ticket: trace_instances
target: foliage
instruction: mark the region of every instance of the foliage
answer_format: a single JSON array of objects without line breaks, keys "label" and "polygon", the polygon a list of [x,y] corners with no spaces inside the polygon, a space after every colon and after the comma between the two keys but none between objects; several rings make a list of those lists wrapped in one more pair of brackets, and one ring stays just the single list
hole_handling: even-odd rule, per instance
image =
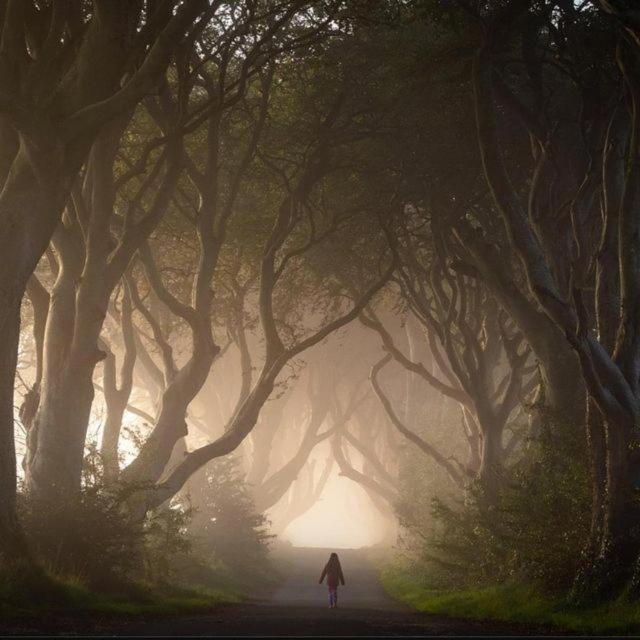
[{"label": "foliage", "polygon": [[472,487],[462,503],[434,499],[432,505],[433,526],[431,532],[420,540],[416,557],[418,567],[422,567],[423,581],[433,587],[476,587],[516,580],[540,585],[546,589],[557,591],[569,587],[576,572],[589,531],[590,489],[585,443],[581,434],[560,423],[548,413],[542,412],[540,434],[530,441],[524,458],[519,464],[505,472],[504,484],[497,504],[488,504],[478,487]]},{"label": "foliage", "polygon": [[140,573],[140,555],[144,540],[144,531],[139,524],[126,517],[123,512],[123,498],[120,494],[105,491],[99,486],[83,487],[78,495],[70,499],[63,505],[55,507],[31,500],[26,495],[21,498],[21,516],[32,548],[38,558],[55,573],[78,576],[95,586],[106,587],[123,580],[129,580]]},{"label": "foliage", "polygon": [[541,633],[550,631],[549,627],[587,634],[636,632],[640,627],[640,604],[621,598],[598,607],[586,608],[571,607],[562,597],[552,597],[531,585],[510,583],[503,585],[449,590],[426,587],[421,572],[415,565],[405,561],[385,566],[381,574],[381,581],[384,588],[391,596],[407,604],[420,612],[480,620],[495,620],[526,625],[526,634],[537,630]]},{"label": "foliage", "polygon": [[[104,485],[99,454],[94,447],[89,447],[85,462],[83,489],[77,497],[56,510],[21,496],[21,515],[33,551],[52,577],[39,576],[30,586],[12,578],[0,585],[0,600],[19,602],[24,600],[24,593],[40,592],[44,601],[65,606],[126,613],[152,611],[154,607],[140,608],[136,603],[148,590],[165,592],[179,584],[190,593],[194,585],[200,585],[214,600],[239,598],[243,591],[257,582],[265,584],[275,579],[268,557],[268,520],[255,510],[236,458],[223,458],[207,467],[204,474],[205,484],[200,485],[194,497],[197,507],[192,505],[192,499],[180,497],[147,515],[142,523],[127,511],[127,502],[135,488],[113,488]],[[92,588],[112,594],[125,593],[134,600],[120,603],[108,595],[100,603]],[[196,598],[199,607],[210,601],[200,594]],[[76,584],[79,596],[68,589],[70,583]]]},{"label": "foliage", "polygon": [[183,500],[183,504],[188,504],[193,510],[193,515],[188,525],[188,531],[193,540],[194,554],[199,562],[183,569],[192,580],[207,581],[216,576],[228,579],[233,583],[245,586],[255,581],[268,581],[272,571],[268,555],[270,541],[275,537],[268,533],[269,522],[264,515],[256,512],[248,486],[244,483],[244,477],[237,458],[228,456],[216,460],[207,466],[198,477],[202,481],[190,489],[188,498]]},{"label": "foliage", "polygon": [[189,554],[190,544],[186,524],[191,515],[188,509],[176,508],[162,508],[148,514],[143,522],[132,516],[127,507],[127,502],[139,487],[111,487],[105,484],[100,456],[94,445],[88,447],[83,473],[83,486],[81,491],[63,505],[57,506],[36,502],[25,495],[21,495],[21,517],[32,548],[39,559],[56,575],[73,576],[87,583],[90,587],[110,590],[135,581],[143,580],[152,584],[166,583],[172,576],[171,567],[178,554]]},{"label": "foliage", "polygon": [[176,568],[179,559],[184,559],[189,557],[192,551],[192,539],[189,535],[188,528],[193,512],[188,508],[184,508],[179,504],[173,504],[168,506],[164,506],[148,514],[144,524],[145,543],[143,550],[145,573],[146,578],[156,584],[166,584],[176,578]]},{"label": "foliage", "polygon": [[168,615],[211,611],[218,604],[224,602],[237,602],[239,598],[236,593],[228,589],[205,590],[162,588],[139,585],[111,593],[98,592],[90,589],[80,580],[74,577],[66,577],[50,572],[40,571],[37,576],[31,575],[27,580],[24,573],[17,575],[4,573],[0,574],[0,615],[5,623],[10,623],[19,629],[21,619],[29,619],[28,629],[32,629],[39,619],[47,621],[43,624],[50,624],[51,616],[58,614],[62,615],[92,613],[126,615]]}]

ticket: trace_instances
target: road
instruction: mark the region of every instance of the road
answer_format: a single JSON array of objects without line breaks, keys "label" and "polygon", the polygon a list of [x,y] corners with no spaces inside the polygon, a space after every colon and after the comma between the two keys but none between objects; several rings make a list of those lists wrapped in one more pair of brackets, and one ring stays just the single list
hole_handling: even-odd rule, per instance
[{"label": "road", "polygon": [[281,561],[283,580],[277,589],[246,602],[219,606],[213,612],[188,616],[165,616],[146,619],[86,618],[46,616],[21,628],[3,629],[0,620],[0,635],[81,635],[122,637],[161,636],[223,637],[272,636],[379,636],[490,636],[550,635],[552,630],[491,622],[461,620],[416,613],[387,596],[377,581],[377,571],[366,550],[343,550],[339,552],[347,585],[339,588],[339,609],[328,609],[326,586],[318,584],[318,577],[328,557],[329,549],[291,549]]},{"label": "road", "polygon": [[268,596],[247,603],[221,606],[214,614],[158,620],[111,629],[111,633],[132,635],[232,636],[381,636],[526,635],[549,634],[549,630],[495,623],[458,620],[415,613],[386,595],[377,580],[377,571],[365,550],[343,550],[339,553],[347,585],[339,588],[339,608],[332,610],[328,608],[326,586],[318,584],[318,577],[330,551],[321,549],[294,549],[289,556],[282,585]]}]

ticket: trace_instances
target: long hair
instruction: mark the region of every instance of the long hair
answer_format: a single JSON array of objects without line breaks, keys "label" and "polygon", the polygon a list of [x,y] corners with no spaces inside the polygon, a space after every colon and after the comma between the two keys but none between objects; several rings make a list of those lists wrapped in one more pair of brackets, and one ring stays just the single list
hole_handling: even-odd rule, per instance
[{"label": "long hair", "polygon": [[334,553],[331,553],[328,561],[326,565],[327,569],[335,569],[339,567],[340,567],[340,563],[339,558],[337,553],[333,552]]}]

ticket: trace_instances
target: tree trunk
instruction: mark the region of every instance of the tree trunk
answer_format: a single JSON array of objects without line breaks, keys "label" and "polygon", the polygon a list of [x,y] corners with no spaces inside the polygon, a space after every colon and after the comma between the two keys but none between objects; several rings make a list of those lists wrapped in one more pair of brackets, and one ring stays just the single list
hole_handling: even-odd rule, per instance
[{"label": "tree trunk", "polygon": [[583,553],[583,558],[572,587],[571,600],[577,604],[586,604],[592,599],[594,582],[596,581],[598,560],[603,541],[604,507],[606,496],[606,438],[604,421],[593,400],[588,400],[587,435],[589,448],[592,495],[591,520],[589,538]]},{"label": "tree trunk", "polygon": [[[106,309],[94,299],[82,307],[78,306],[76,287],[82,265],[79,257],[71,253],[64,262],[52,291],[45,337],[43,379],[39,406],[31,436],[33,443],[27,465],[27,488],[34,499],[47,501],[52,507],[66,504],[68,497],[80,491],[86,433],[88,428],[94,395],[93,374],[95,366],[104,353],[98,350],[97,343]],[[81,334],[81,349],[77,347],[79,334]]]},{"label": "tree trunk", "polygon": [[502,453],[503,455],[502,437],[503,433],[502,428],[485,420],[480,422],[482,431],[481,458],[478,474],[478,478],[486,499],[491,504],[495,503],[497,498],[501,483]]},{"label": "tree trunk", "polygon": [[[16,513],[16,463],[14,437],[14,381],[20,331],[20,308],[28,280],[45,250],[57,223],[62,206],[60,192],[49,189],[47,184],[37,181],[26,158],[26,151],[23,146],[18,154],[0,196],[0,223],[2,230],[0,237],[0,253],[3,257],[3,271],[0,280],[0,330],[2,337],[0,348],[0,552],[7,557],[26,556],[26,547],[19,526]],[[50,173],[54,181],[56,177],[54,164]],[[59,189],[64,190],[64,181],[59,179]]]},{"label": "tree trunk", "polygon": [[[124,413],[128,402],[128,398],[116,393],[114,397],[110,399],[105,422],[103,429],[101,446],[100,451],[104,470],[105,482],[111,483],[117,480],[119,472],[118,448]],[[111,354],[107,357],[115,359],[115,355]]]},{"label": "tree trunk", "polygon": [[50,505],[61,505],[67,502],[70,496],[78,492],[80,487],[84,456],[85,438],[89,422],[94,393],[91,376],[93,364],[89,370],[77,368],[63,373],[59,376],[46,376],[40,404],[34,427],[36,442],[32,459],[28,463],[27,485],[30,493],[34,499],[47,501]]},{"label": "tree trunk", "polygon": [[543,381],[545,402],[556,412],[577,427],[583,424],[586,408],[586,389],[577,356],[567,341],[560,328],[535,305],[519,288],[508,269],[507,262],[499,258],[500,252],[497,247],[488,242],[479,232],[461,222],[455,228],[455,234],[467,250],[479,275],[514,320],[540,362]]},{"label": "tree trunk", "polygon": [[[589,545],[586,552],[593,554],[591,560],[586,554],[584,563],[577,576],[572,593],[573,600],[581,604],[587,604],[611,598],[628,586],[636,597],[640,583],[638,556],[640,549],[640,535],[638,528],[640,513],[637,501],[637,480],[634,476],[634,442],[630,429],[605,423],[606,443],[606,493],[602,482],[594,497],[594,510]],[[603,451],[605,443],[600,441],[596,448]],[[596,498],[603,504],[595,503]]]},{"label": "tree trunk", "polygon": [[[17,351],[20,326],[20,297],[14,294],[10,304],[4,303],[0,309],[0,328],[3,338],[0,342],[0,571],[10,561],[27,557],[26,543],[16,514],[16,460],[14,436],[14,410],[13,406],[14,386],[14,379],[17,360]],[[5,279],[12,279],[11,272],[5,272]],[[8,290],[3,287],[3,292]]]},{"label": "tree trunk", "polygon": [[[405,370],[405,417],[404,422],[408,428],[414,431],[419,428],[420,422],[423,417],[420,413],[420,409],[424,406],[424,392],[418,383],[417,376],[408,370]],[[419,328],[415,326],[415,323],[413,314],[408,314],[405,325],[405,330],[409,351],[409,359],[413,362],[420,362],[421,358],[418,352],[419,348],[420,340],[425,338],[419,334]]]}]

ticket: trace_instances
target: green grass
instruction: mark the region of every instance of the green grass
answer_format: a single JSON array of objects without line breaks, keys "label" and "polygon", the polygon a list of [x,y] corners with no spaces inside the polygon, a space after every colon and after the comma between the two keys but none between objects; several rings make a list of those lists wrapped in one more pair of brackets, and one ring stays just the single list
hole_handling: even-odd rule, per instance
[{"label": "green grass", "polygon": [[575,608],[560,599],[545,596],[531,586],[521,585],[507,585],[451,591],[430,589],[413,576],[407,566],[400,563],[393,563],[382,568],[381,581],[384,588],[391,596],[422,612],[479,620],[494,620],[508,622],[549,626],[580,633],[593,634],[612,632],[619,633],[640,630],[640,604],[622,598],[593,608]]},{"label": "green grass", "polygon": [[226,586],[216,589],[196,589],[177,587],[158,587],[137,583],[124,585],[120,592],[101,593],[91,590],[78,579],[53,575],[44,571],[28,577],[19,575],[0,576],[0,619],[16,619],[33,618],[45,612],[49,613],[71,614],[80,616],[93,613],[111,614],[125,616],[170,615],[211,611],[217,604],[242,601],[243,595],[239,590]]}]

